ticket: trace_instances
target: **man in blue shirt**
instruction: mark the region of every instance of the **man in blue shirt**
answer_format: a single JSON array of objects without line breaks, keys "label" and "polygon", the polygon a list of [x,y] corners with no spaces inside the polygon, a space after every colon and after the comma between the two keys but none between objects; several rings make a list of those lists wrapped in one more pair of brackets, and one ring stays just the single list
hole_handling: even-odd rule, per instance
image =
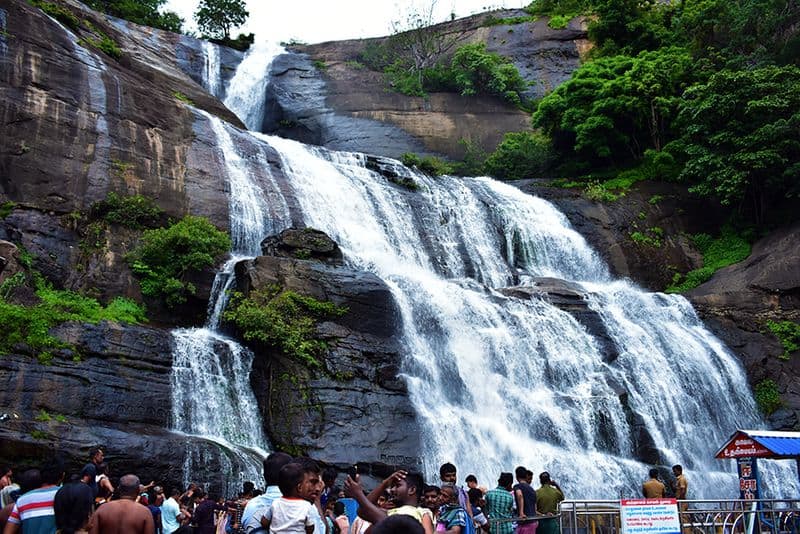
[{"label": "man in blue shirt", "polygon": [[278,475],[282,467],[292,462],[292,457],[286,453],[276,452],[269,455],[263,462],[264,476],[267,486],[264,493],[249,500],[243,511],[241,522],[246,534],[266,534],[268,524],[264,517],[265,512],[270,509],[272,502],[283,495],[278,486]]}]

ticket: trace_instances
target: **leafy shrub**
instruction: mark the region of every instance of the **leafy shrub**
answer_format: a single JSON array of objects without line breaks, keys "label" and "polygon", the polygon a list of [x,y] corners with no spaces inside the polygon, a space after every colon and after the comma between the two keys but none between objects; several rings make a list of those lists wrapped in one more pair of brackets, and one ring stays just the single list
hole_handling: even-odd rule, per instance
[{"label": "leafy shrub", "polygon": [[484,167],[486,173],[497,178],[508,179],[517,179],[539,177],[546,173],[550,169],[553,162],[553,154],[550,144],[550,140],[541,134],[534,132],[514,132],[505,134],[503,140],[492,154],[487,157]]},{"label": "leafy shrub", "polygon": [[784,349],[784,353],[779,357],[787,361],[792,353],[800,350],[800,324],[790,321],[782,321],[778,322],[770,320],[766,322],[768,329],[779,339]]},{"label": "leafy shrub", "polygon": [[411,153],[404,153],[401,157],[401,162],[408,167],[413,167],[427,174],[434,176],[453,174],[454,170],[452,164],[434,156],[421,156]]},{"label": "leafy shrub", "polygon": [[703,267],[689,272],[685,275],[685,279],[681,283],[681,275],[676,275],[673,279],[673,284],[665,289],[666,293],[676,293],[688,291],[696,287],[710,279],[716,271],[722,268],[744,260],[750,255],[751,247],[749,242],[743,237],[736,234],[732,229],[725,227],[718,238],[713,239],[707,234],[699,234],[693,237],[694,244],[703,254]]},{"label": "leafy shrub", "polygon": [[660,248],[662,245],[663,230],[659,227],[653,227],[644,232],[637,231],[630,233],[631,240],[640,245],[656,248]]},{"label": "leafy shrub", "polygon": [[511,61],[500,55],[486,50],[485,42],[460,46],[455,52],[451,64],[455,85],[460,91],[462,95],[486,94],[501,97],[516,105],[521,105],[521,94],[527,88],[527,84]]},{"label": "leafy shrub", "polygon": [[117,224],[134,229],[140,229],[157,227],[160,223],[164,216],[164,212],[157,206],[153,200],[141,195],[121,196],[113,192],[108,194],[105,200],[92,204],[89,213],[92,218],[103,220],[108,223]]},{"label": "leafy shrub", "polygon": [[17,344],[22,343],[39,354],[39,360],[47,364],[52,358],[52,350],[72,347],[49,334],[50,328],[67,321],[97,323],[104,320],[136,324],[147,320],[144,309],[136,303],[123,297],[118,297],[104,307],[96,300],[71,291],[54,289],[35,271],[30,277],[33,281],[39,302],[31,307],[7,301],[8,294],[0,292],[0,323],[3,327],[0,331],[0,354],[5,352]]},{"label": "leafy shrub", "polygon": [[80,26],[80,21],[70,10],[61,5],[41,0],[28,0],[29,4],[40,9],[45,13],[65,25],[74,30],[77,30]]},{"label": "leafy shrub", "polygon": [[533,21],[537,18],[531,15],[527,16],[510,17],[504,18],[496,17],[493,15],[489,15],[482,24],[482,26],[510,25],[514,25],[532,21]]},{"label": "leafy shrub", "polygon": [[300,363],[312,368],[319,368],[321,364],[319,359],[327,347],[325,342],[315,337],[315,328],[318,321],[343,315],[348,310],[332,303],[318,300],[274,285],[250,293],[246,298],[240,292],[234,295],[224,315],[225,319],[234,322],[245,340],[263,343],[280,351],[285,355]]},{"label": "leafy shrub", "polygon": [[211,42],[241,51],[247,51],[254,42],[254,33],[244,34],[245,33],[240,33],[235,40],[228,37],[217,39],[209,39]]},{"label": "leafy shrub", "polygon": [[201,270],[214,265],[216,260],[230,249],[231,244],[228,235],[214,227],[205,217],[187,216],[167,228],[147,230],[143,233],[141,244],[126,257],[132,270],[140,278],[141,290],[144,295],[161,298],[170,306],[185,302],[187,296],[196,292],[194,285],[184,279],[189,272]]},{"label": "leafy shrub", "polygon": [[621,195],[614,193],[611,189],[606,187],[605,184],[597,180],[591,180],[586,186],[584,190],[584,195],[591,200],[598,202],[612,202],[618,200]]},{"label": "leafy shrub", "polygon": [[181,32],[183,21],[176,13],[168,11],[161,11],[160,7],[164,4],[166,0],[89,0],[84,2],[93,9],[136,23],[178,33]]},{"label": "leafy shrub", "polygon": [[178,100],[186,104],[193,106],[195,105],[193,101],[187,96],[181,92],[179,91],[173,91],[173,96]]},{"label": "leafy shrub", "polygon": [[781,400],[777,385],[772,379],[765,379],[755,385],[754,396],[757,404],[760,409],[767,417],[780,408],[783,404]]},{"label": "leafy shrub", "polygon": [[7,201],[0,204],[0,219],[5,219],[13,210],[17,205],[14,201]]}]

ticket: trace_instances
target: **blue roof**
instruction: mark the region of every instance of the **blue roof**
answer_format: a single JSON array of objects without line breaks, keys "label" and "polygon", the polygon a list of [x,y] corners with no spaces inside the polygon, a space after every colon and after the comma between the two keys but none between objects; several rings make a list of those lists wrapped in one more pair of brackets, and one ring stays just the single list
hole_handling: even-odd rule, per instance
[{"label": "blue roof", "polygon": [[800,432],[783,432],[773,431],[743,430],[742,432],[746,434],[755,441],[768,449],[777,456],[784,457],[796,457],[800,456]]}]

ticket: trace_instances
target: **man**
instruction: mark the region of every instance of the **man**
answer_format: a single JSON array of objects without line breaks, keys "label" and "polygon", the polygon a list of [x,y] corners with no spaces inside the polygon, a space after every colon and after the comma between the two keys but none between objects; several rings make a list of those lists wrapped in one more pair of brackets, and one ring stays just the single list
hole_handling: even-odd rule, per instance
[{"label": "man", "polygon": [[153,516],[147,507],[143,506],[136,502],[140,487],[140,480],[136,475],[128,474],[120,478],[118,491],[120,499],[110,501],[97,508],[91,523],[89,534],[154,534]]},{"label": "man", "polygon": [[[426,508],[419,507],[419,499],[424,487],[422,475],[417,473],[410,473],[401,470],[394,473],[380,483],[369,495],[365,496],[357,474],[354,480],[350,475],[345,479],[344,490],[346,495],[356,500],[359,504],[358,516],[376,526],[389,516],[400,515],[407,515],[412,517],[421,524],[426,534],[433,534],[434,530],[433,520],[431,511]],[[377,506],[378,498],[388,489],[396,507],[387,511]]]},{"label": "man", "polygon": [[[470,519],[472,519],[473,513],[466,491],[460,486],[456,485],[457,477],[457,470],[454,464],[448,462],[440,466],[440,478],[442,482],[442,487],[446,486],[450,486],[454,488],[457,494],[459,503],[466,511]],[[466,534],[473,534],[474,530],[472,522],[470,521],[465,529]]]},{"label": "man", "polygon": [[53,503],[55,496],[59,489],[64,476],[64,470],[61,461],[54,458],[46,463],[41,470],[41,484],[38,489],[32,490],[19,497],[11,512],[4,530],[4,534],[35,534],[56,533],[55,514]]},{"label": "man", "polygon": [[162,530],[163,534],[171,534],[180,528],[180,521],[179,517],[181,514],[178,498],[181,494],[180,488],[173,487],[170,492],[170,497],[164,501],[161,507],[161,512]]},{"label": "man", "polygon": [[267,522],[264,518],[265,512],[270,509],[272,502],[282,496],[282,494],[278,486],[278,476],[281,468],[292,461],[292,457],[286,453],[276,452],[269,455],[263,462],[263,472],[267,487],[264,494],[255,497],[248,502],[243,511],[241,522],[247,534],[265,534],[263,529],[266,529]]},{"label": "man", "polygon": [[494,489],[488,491],[485,497],[486,505],[485,513],[490,521],[490,534],[512,534],[514,531],[514,526],[511,520],[513,516],[514,497],[511,492],[512,488],[513,477],[511,473],[507,472],[502,472],[498,480],[498,486]]},{"label": "man", "polygon": [[[683,500],[687,499],[688,489],[688,481],[682,471],[682,465],[677,464],[672,467],[672,471],[676,479],[673,485],[673,487],[675,494],[675,498],[679,500]],[[680,503],[680,510],[685,511],[688,507],[687,503]]]},{"label": "man", "polygon": [[[559,486],[550,476],[549,472],[542,472],[539,477],[541,486],[536,492],[537,498],[537,507],[540,515],[554,515],[558,513],[559,503],[565,499],[564,494]],[[540,520],[537,530],[539,534],[559,534],[560,530],[558,519],[554,517]]]},{"label": "man", "polygon": [[338,473],[332,468],[328,468],[323,471],[322,478],[324,485],[324,487],[320,496],[320,500],[322,508],[325,509],[327,505],[328,501],[331,497],[338,498],[338,488],[335,487],[335,481]]},{"label": "man", "polygon": [[90,461],[85,465],[80,474],[82,482],[88,484],[92,489],[94,497],[97,497],[99,489],[97,481],[98,468],[104,459],[104,453],[101,448],[91,449],[90,456]]},{"label": "man", "polygon": [[430,510],[435,516],[441,504],[440,500],[440,488],[436,486],[425,485],[420,501],[420,505]]},{"label": "man", "polygon": [[[517,512],[520,520],[536,516],[536,492],[527,481],[527,475],[529,471],[524,466],[518,466],[515,470],[515,475],[518,483],[513,487],[515,499],[517,504]],[[534,534],[538,524],[534,521],[520,521],[517,530],[517,534]]]},{"label": "man", "polygon": [[649,471],[649,478],[642,486],[643,496],[648,499],[654,499],[663,498],[665,494],[665,486],[658,478],[658,470],[652,467]]}]

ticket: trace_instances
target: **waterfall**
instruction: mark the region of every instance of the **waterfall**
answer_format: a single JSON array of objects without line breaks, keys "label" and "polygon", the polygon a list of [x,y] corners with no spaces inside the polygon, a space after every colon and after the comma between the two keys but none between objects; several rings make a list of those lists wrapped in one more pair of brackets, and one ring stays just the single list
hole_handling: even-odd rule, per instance
[{"label": "waterfall", "polygon": [[[327,232],[339,243],[350,265],[374,272],[390,286],[402,314],[406,353],[402,369],[423,430],[424,471],[434,478],[440,464],[449,460],[490,486],[501,472],[523,464],[536,473],[547,470],[576,498],[611,498],[638,495],[649,466],[636,460],[629,412],[638,414],[666,464],[682,463],[692,483],[692,498],[733,497],[738,491],[732,463],[712,459],[716,449],[735,428],[763,427],[743,371],[733,355],[705,328],[684,297],[644,292],[628,282],[613,279],[599,257],[552,204],[489,178],[430,177],[396,166],[420,186],[417,192],[406,191],[366,167],[364,155],[332,152],[283,139],[259,135],[281,154],[282,168],[293,188],[307,225]],[[588,308],[597,314],[619,354],[609,362],[596,339],[573,315],[551,304],[543,294],[524,301],[499,290],[513,284],[530,284],[542,277],[562,279],[579,289]],[[791,466],[765,466],[773,494],[797,492]]]},{"label": "waterfall", "polygon": [[208,41],[203,41],[202,45],[204,55],[203,86],[210,94],[217,97],[221,97],[220,70],[220,59],[218,46]]},{"label": "waterfall", "polygon": [[271,42],[259,40],[251,46],[226,88],[224,104],[236,114],[250,131],[261,131],[263,122],[266,91],[269,79],[268,72],[273,59],[285,51],[283,47]]},{"label": "waterfall", "polygon": [[[194,110],[200,118],[209,121],[216,138],[230,193],[229,202],[230,233],[233,246],[231,257],[218,272],[213,283],[205,327],[173,330],[175,345],[171,378],[172,392],[172,425],[175,430],[212,439],[227,451],[227,467],[230,471],[227,494],[236,494],[244,480],[261,481],[261,459],[267,454],[263,449],[267,444],[257,403],[251,387],[249,378],[254,356],[252,352],[218,331],[222,314],[228,301],[228,292],[234,281],[234,269],[236,262],[259,255],[261,239],[291,224],[288,207],[279,201],[268,207],[263,189],[256,184],[248,165],[240,154],[231,133],[233,129],[218,118],[200,110]],[[187,449],[184,471],[185,483],[193,475],[204,470],[204,451]],[[255,159],[261,172],[268,172],[265,154],[259,153]]]}]

